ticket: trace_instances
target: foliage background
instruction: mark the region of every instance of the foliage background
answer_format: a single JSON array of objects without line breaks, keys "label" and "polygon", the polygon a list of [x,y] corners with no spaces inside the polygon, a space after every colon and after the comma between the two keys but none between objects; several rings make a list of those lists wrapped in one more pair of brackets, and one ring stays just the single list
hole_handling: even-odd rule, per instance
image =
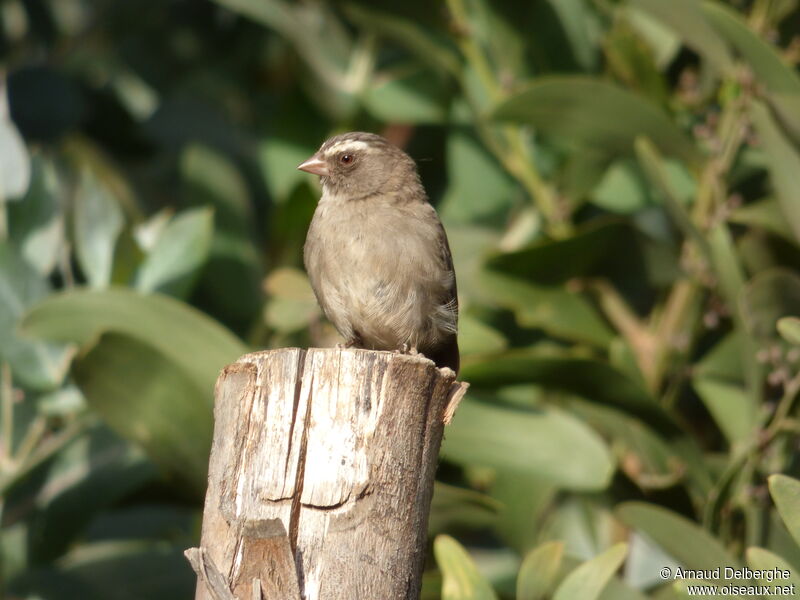
[{"label": "foliage background", "polygon": [[781,566],[800,586],[800,483],[782,474],[797,476],[799,423],[793,403],[800,387],[800,300],[800,14],[797,0],[599,0],[344,2],[269,0],[0,0],[0,361],[1,596],[9,598],[191,598],[194,578],[180,552],[197,541],[211,423],[211,391],[219,368],[251,348],[334,344],[337,336],[321,318],[302,271],[301,246],[319,191],[314,178],[294,170],[331,133],[356,129],[382,132],[411,153],[448,230],[459,279],[463,376],[473,387],[446,436],[430,525],[435,542],[424,584],[425,598],[683,598],[685,585],[659,578],[660,567]]}]

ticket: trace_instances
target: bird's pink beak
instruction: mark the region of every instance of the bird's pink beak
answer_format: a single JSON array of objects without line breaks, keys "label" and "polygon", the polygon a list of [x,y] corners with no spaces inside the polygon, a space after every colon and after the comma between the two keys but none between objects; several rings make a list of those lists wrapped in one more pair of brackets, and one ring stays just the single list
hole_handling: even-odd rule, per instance
[{"label": "bird's pink beak", "polygon": [[321,176],[329,176],[329,171],[326,162],[317,154],[315,154],[299,165],[297,169]]}]

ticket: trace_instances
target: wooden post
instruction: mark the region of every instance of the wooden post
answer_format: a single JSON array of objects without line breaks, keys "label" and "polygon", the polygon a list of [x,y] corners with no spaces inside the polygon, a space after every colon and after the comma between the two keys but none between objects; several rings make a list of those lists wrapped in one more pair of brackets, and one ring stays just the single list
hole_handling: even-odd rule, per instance
[{"label": "wooden post", "polygon": [[216,386],[215,425],[200,548],[186,551],[198,577],[196,600],[329,600],[418,599],[425,551],[427,522],[442,431],[468,385],[456,382],[452,370],[438,368],[424,357],[354,349],[288,349],[248,354],[222,371]]}]

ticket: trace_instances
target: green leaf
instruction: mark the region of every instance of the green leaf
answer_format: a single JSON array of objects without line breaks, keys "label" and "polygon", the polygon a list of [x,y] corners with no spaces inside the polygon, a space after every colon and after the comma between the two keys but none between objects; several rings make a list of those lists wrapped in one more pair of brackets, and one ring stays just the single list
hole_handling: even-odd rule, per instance
[{"label": "green leaf", "polygon": [[751,334],[761,342],[775,340],[778,336],[776,325],[777,321],[783,317],[795,315],[800,304],[800,275],[793,271],[782,268],[774,268],[757,274],[745,287],[742,293],[740,302],[744,320]]},{"label": "green leaf", "polygon": [[215,214],[218,227],[243,232],[249,231],[249,222],[252,218],[251,203],[247,182],[232,160],[225,155],[203,144],[194,143],[187,146],[180,158],[180,171],[193,205],[212,205],[215,209]]},{"label": "green leaf", "polygon": [[768,198],[747,204],[734,210],[728,220],[733,223],[757,227],[776,234],[793,243],[795,242],[795,237],[791,227],[784,216],[779,201],[775,198]]},{"label": "green leaf", "polygon": [[564,548],[564,543],[559,541],[551,541],[543,544],[536,548],[526,555],[520,567],[517,583],[516,594],[517,600],[544,600],[548,598],[555,583],[562,563]]},{"label": "green leaf", "polygon": [[90,287],[101,289],[108,287],[111,280],[112,267],[116,242],[124,224],[123,214],[117,201],[106,187],[88,170],[84,170],[81,176],[80,186],[76,195],[74,215],[75,241],[76,256]]},{"label": "green leaf", "polygon": [[59,452],[48,466],[45,480],[37,496],[37,516],[29,550],[31,559],[36,562],[45,562],[59,557],[85,532],[85,528],[98,513],[155,480],[157,476],[156,470],[139,449],[122,440],[105,427],[98,423]]},{"label": "green leaf", "polygon": [[470,314],[459,314],[458,335],[458,340],[460,353],[462,357],[474,354],[483,354],[496,352],[504,350],[508,345],[507,341],[501,333]]},{"label": "green leaf", "polygon": [[16,597],[57,598],[61,600],[129,600],[133,598],[146,598],[150,600],[171,600],[191,597],[196,586],[197,579],[182,553],[183,547],[176,548],[161,541],[119,541],[113,540],[78,546],[57,564],[39,566],[10,582],[9,588]]},{"label": "green leaf", "polygon": [[800,318],[796,317],[782,317],[777,322],[777,329],[782,338],[793,345],[800,346]]},{"label": "green leaf", "polygon": [[63,343],[52,343],[27,339],[17,331],[19,322],[26,309],[47,295],[50,291],[48,282],[25,261],[18,256],[7,244],[0,243],[0,341],[0,358],[8,362],[16,381],[33,390],[44,390],[56,388],[63,380],[69,367],[69,362],[74,350]]},{"label": "green leaf", "polygon": [[777,586],[794,586],[794,590],[800,590],[800,575],[790,563],[776,554],[765,549],[756,547],[749,547],[746,552],[747,565],[754,570],[768,571],[771,570],[788,571],[790,575],[785,579],[780,578],[766,579],[758,579],[762,585]]},{"label": "green leaf", "polygon": [[751,397],[742,386],[722,381],[713,378],[693,377],[693,387],[711,414],[730,444],[743,443],[751,438],[757,425],[757,408],[754,404]]},{"label": "green leaf", "polygon": [[769,159],[767,166],[775,193],[783,212],[784,217],[793,231],[796,241],[800,242],[800,202],[797,202],[796,192],[800,187],[800,154],[797,150],[785,137],[780,128],[771,117],[766,107],[757,101],[753,101],[750,110],[750,115],[763,147]]},{"label": "green leaf", "polygon": [[769,476],[768,481],[770,493],[775,503],[779,513],[785,525],[797,543],[800,544],[800,480],[799,480],[780,474]]},{"label": "green leaf", "polygon": [[596,205],[615,213],[624,214],[631,214],[645,207],[648,203],[648,196],[644,181],[633,164],[628,159],[621,159],[613,163],[606,171],[602,179],[592,192],[592,202]]},{"label": "green leaf", "polygon": [[26,193],[31,179],[31,164],[26,146],[16,127],[6,113],[7,109],[4,84],[1,92],[2,96],[2,105],[0,105],[0,158],[0,201],[19,199]]},{"label": "green leaf", "polygon": [[605,438],[614,440],[613,448],[620,467],[630,479],[643,489],[663,489],[673,486],[684,478],[688,465],[673,448],[674,439],[669,442],[638,419],[634,418],[622,411],[600,404],[575,399],[570,401],[568,405],[570,411],[579,416],[588,423]]},{"label": "green leaf", "polygon": [[519,278],[507,276],[493,271],[484,270],[479,273],[479,280],[485,288],[485,295],[499,305],[514,311],[519,324],[525,327],[537,327],[556,337],[561,337],[571,340],[590,343],[602,347],[607,347],[615,335],[589,301],[584,298],[580,293],[559,287],[537,286]]},{"label": "green leaf", "polygon": [[451,92],[442,78],[414,64],[407,63],[383,71],[375,77],[371,86],[367,89],[363,98],[364,105],[373,117],[381,121],[424,124],[441,124],[447,120]]},{"label": "green leaf", "polygon": [[213,424],[210,396],[211,389],[202,387],[175,363],[149,345],[126,335],[109,333],[102,336],[89,352],[78,359],[73,368],[74,376],[89,405],[119,435],[138,444],[161,469],[183,485],[188,485],[197,498],[202,497],[206,486],[207,463],[210,450]]},{"label": "green leaf", "polygon": [[59,183],[53,163],[39,155],[33,155],[32,160],[32,178],[27,192],[20,202],[15,202],[8,205],[8,220],[9,238],[19,254],[41,274],[47,276],[52,272],[63,250],[64,236],[64,216],[59,196]]},{"label": "green leaf", "polygon": [[728,46],[709,22],[701,8],[701,4],[695,0],[676,0],[666,4],[660,0],[630,0],[631,6],[639,9],[652,16],[660,23],[677,33],[685,44],[714,66],[720,72],[726,72],[733,66],[733,60]]},{"label": "green leaf", "polygon": [[456,51],[443,40],[436,38],[430,30],[423,27],[413,21],[388,12],[375,10],[364,5],[354,2],[348,2],[343,8],[349,19],[358,25],[400,44],[415,54],[418,59],[433,67],[443,73],[458,75],[460,68],[460,59]]},{"label": "green leaf", "polygon": [[619,568],[623,562],[627,553],[627,543],[618,543],[601,554],[578,567],[568,575],[555,592],[552,600],[572,600],[580,598],[582,600],[596,600],[600,595],[612,576]]},{"label": "green leaf", "polygon": [[627,525],[639,530],[660,546],[669,554],[690,569],[713,569],[717,567],[737,567],[741,565],[730,552],[714,537],[695,523],[667,509],[643,502],[624,502],[616,508],[617,516]]},{"label": "green leaf", "polygon": [[230,332],[201,312],[179,301],[161,295],[143,295],[132,290],[119,288],[100,291],[75,290],[50,296],[32,309],[23,320],[22,329],[30,335],[57,341],[88,345],[105,332],[121,333],[149,346],[183,371],[205,393],[209,403],[218,373],[227,364],[247,352],[247,347]]},{"label": "green leaf", "polygon": [[459,223],[504,224],[507,218],[507,212],[512,204],[516,187],[512,179],[471,132],[463,128],[454,128],[448,136],[446,146],[449,184],[439,209],[444,220]]},{"label": "green leaf", "polygon": [[211,209],[198,208],[184,211],[169,222],[160,233],[155,245],[147,255],[137,274],[136,281],[136,288],[145,292],[158,291],[179,297],[188,295],[200,269],[208,258],[213,232],[213,213]]},{"label": "green leaf", "polygon": [[442,600],[497,600],[496,594],[484,577],[479,573],[473,560],[462,546],[452,537],[445,535],[438,535],[434,541],[434,555],[437,563],[443,575],[442,592]]},{"label": "green leaf", "polygon": [[708,21],[720,35],[726,39],[736,50],[738,54],[751,66],[753,75],[771,91],[778,92],[800,93],[800,79],[795,70],[784,62],[774,47],[763,40],[754,32],[734,9],[719,2],[704,1],[701,5],[702,11]]},{"label": "green leaf", "polygon": [[593,359],[546,355],[537,351],[523,350],[514,350],[473,362],[467,361],[462,367],[461,376],[477,388],[491,388],[522,383],[532,383],[574,393],[591,401],[617,407],[637,416],[658,430],[676,431],[675,426],[671,418],[648,394],[639,384],[605,363]]},{"label": "green leaf", "polygon": [[699,151],[661,109],[636,95],[603,80],[586,77],[549,76],[537,79],[495,107],[491,115],[496,120],[531,124],[543,133],[583,150],[589,150],[602,153],[610,158],[633,153],[633,143],[637,136],[647,136],[665,153],[691,162],[699,160]]},{"label": "green leaf", "polygon": [[502,405],[495,405],[467,398],[460,406],[448,432],[442,451],[444,458],[460,464],[486,466],[507,470],[528,472],[566,488],[580,490],[598,490],[606,487],[614,470],[614,463],[608,448],[600,437],[587,426],[567,413],[551,408],[529,411],[512,409]]},{"label": "green leaf", "polygon": [[502,507],[500,503],[488,496],[470,489],[462,488],[436,481],[431,505],[428,529],[429,536],[463,527],[473,530],[493,526],[496,522],[500,511]]},{"label": "green leaf", "polygon": [[539,241],[517,251],[494,255],[487,260],[488,268],[511,274],[538,284],[551,285],[565,282],[572,278],[594,273],[603,260],[614,255],[627,255],[633,252],[632,229],[629,225],[618,220],[596,220],[578,230],[571,237],[564,239]]}]

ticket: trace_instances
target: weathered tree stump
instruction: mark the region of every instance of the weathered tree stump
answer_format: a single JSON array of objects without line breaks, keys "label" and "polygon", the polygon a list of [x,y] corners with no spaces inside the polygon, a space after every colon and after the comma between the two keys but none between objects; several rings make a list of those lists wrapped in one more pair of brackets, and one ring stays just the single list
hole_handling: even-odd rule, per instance
[{"label": "weathered tree stump", "polygon": [[263,599],[272,600],[382,600],[419,598],[429,509],[442,431],[466,388],[449,369],[439,369],[424,357],[354,349],[290,349],[248,354],[222,371],[216,387],[215,426],[200,547],[186,552],[198,576],[197,600]]}]

